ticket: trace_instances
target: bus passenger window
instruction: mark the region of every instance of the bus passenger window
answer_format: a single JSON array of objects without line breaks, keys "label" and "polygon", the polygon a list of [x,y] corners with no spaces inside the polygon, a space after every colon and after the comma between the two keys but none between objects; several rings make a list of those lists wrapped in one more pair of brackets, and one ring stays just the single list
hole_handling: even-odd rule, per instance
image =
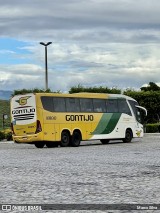
[{"label": "bus passenger window", "polygon": [[106,112],[106,105],[105,100],[101,99],[93,99],[94,112]]},{"label": "bus passenger window", "polygon": [[80,106],[79,99],[75,98],[66,98],[66,108],[67,112],[80,112]]},{"label": "bus passenger window", "polygon": [[81,112],[93,112],[93,103],[92,99],[82,98],[84,99],[80,99],[80,102]]},{"label": "bus passenger window", "polygon": [[53,97],[42,96],[41,98],[42,104],[44,109],[48,111],[53,112]]},{"label": "bus passenger window", "polygon": [[108,99],[107,102],[107,112],[111,113],[115,113],[118,112],[118,107],[117,100],[113,99]]},{"label": "bus passenger window", "polygon": [[53,105],[54,107],[53,108],[55,112],[65,112],[66,110],[65,104],[66,106],[65,102],[65,98],[54,97],[53,100]]}]

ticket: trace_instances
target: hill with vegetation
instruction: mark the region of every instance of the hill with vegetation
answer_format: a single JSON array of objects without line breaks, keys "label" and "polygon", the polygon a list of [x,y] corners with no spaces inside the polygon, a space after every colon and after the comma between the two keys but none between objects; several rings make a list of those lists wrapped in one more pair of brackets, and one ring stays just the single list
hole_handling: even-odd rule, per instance
[{"label": "hill with vegetation", "polygon": [[[5,129],[10,127],[10,104],[9,100],[0,100],[0,130],[3,130],[4,127]],[[3,119],[4,115],[7,115],[8,117],[7,119]]]},{"label": "hill with vegetation", "polygon": [[8,91],[0,90],[0,100],[9,100],[11,97],[12,91]]}]

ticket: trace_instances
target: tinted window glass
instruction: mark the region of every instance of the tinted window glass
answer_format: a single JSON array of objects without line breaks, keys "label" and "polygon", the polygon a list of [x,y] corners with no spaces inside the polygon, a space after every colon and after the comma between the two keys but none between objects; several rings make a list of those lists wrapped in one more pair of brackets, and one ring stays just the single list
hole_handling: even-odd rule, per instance
[{"label": "tinted window glass", "polygon": [[79,99],[73,98],[66,98],[66,108],[67,112],[79,112],[80,110],[80,106]]},{"label": "tinted window glass", "polygon": [[45,110],[50,111],[52,112],[53,110],[53,97],[50,97],[42,96],[41,99],[43,107]]},{"label": "tinted window glass", "polygon": [[127,115],[131,115],[131,112],[127,103],[126,100],[120,100],[119,98],[118,103],[119,112],[129,114]]},{"label": "tinted window glass", "polygon": [[102,99],[93,99],[94,112],[106,112],[106,101]]},{"label": "tinted window glass", "polygon": [[139,105],[136,101],[129,100],[129,102],[133,111],[135,116],[138,122],[139,121],[140,123],[144,123],[142,121],[140,110],[137,108],[135,107]]},{"label": "tinted window glass", "polygon": [[56,112],[65,112],[66,111],[65,102],[65,98],[54,97],[53,100],[53,110]]},{"label": "tinted window glass", "polygon": [[93,112],[93,103],[92,99],[87,99],[83,98],[85,99],[80,99],[80,103],[81,111],[84,112]]},{"label": "tinted window glass", "polygon": [[107,112],[112,112],[110,113],[118,112],[118,107],[117,100],[111,99],[109,100],[108,98],[107,103]]},{"label": "tinted window glass", "polygon": [[137,108],[134,106],[138,105],[138,103],[134,101],[130,100],[129,101],[129,102],[133,111],[135,116],[137,116]]}]

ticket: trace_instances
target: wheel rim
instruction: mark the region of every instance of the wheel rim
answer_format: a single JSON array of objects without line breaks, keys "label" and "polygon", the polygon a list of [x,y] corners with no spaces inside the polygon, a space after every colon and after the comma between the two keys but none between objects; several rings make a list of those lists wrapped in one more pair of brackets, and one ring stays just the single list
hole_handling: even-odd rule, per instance
[{"label": "wheel rim", "polygon": [[62,135],[61,140],[61,144],[59,145],[64,146],[68,146],[70,141],[70,138],[68,133],[67,132],[63,132]]},{"label": "wheel rim", "polygon": [[62,139],[63,143],[66,143],[64,144],[68,143],[68,135],[66,134],[64,135],[63,135]]}]

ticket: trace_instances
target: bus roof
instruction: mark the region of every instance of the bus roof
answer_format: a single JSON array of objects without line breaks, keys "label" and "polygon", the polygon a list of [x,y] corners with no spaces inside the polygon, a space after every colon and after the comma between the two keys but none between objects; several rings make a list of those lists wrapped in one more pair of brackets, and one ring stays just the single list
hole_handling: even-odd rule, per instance
[{"label": "bus roof", "polygon": [[122,98],[124,99],[136,101],[136,100],[128,96],[120,94],[115,94],[99,93],[91,93],[84,92],[80,93],[74,93],[70,94],[66,93],[33,93],[37,96],[48,96],[63,97],[74,97],[89,98],[97,98],[101,99],[105,98],[103,99],[116,98]]}]

